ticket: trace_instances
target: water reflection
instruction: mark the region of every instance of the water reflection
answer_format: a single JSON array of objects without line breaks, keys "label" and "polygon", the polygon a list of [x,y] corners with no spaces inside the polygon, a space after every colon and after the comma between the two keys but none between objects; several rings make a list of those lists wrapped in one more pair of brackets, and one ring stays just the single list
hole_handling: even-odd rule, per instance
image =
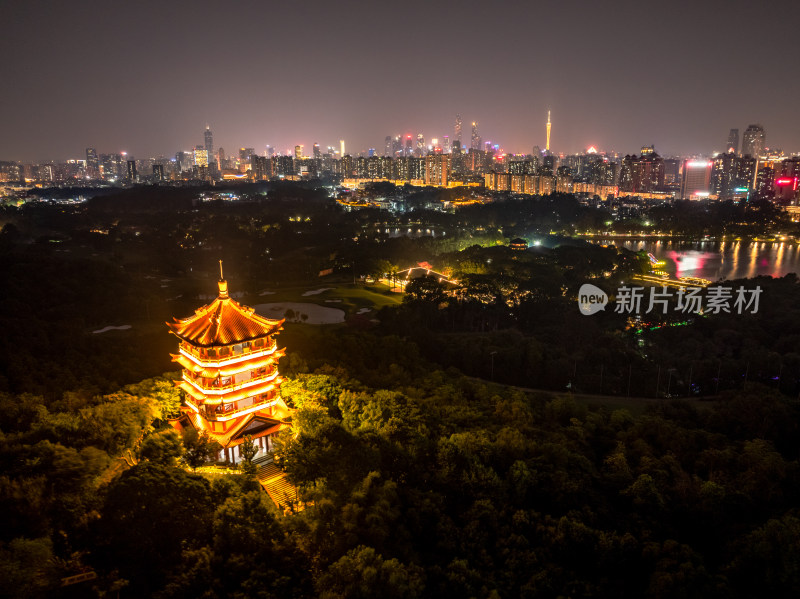
[{"label": "water reflection", "polygon": [[630,241],[621,243],[622,246],[635,251],[644,250],[653,254],[656,258],[667,262],[666,271],[681,277],[700,277],[712,280],[748,278],[764,275],[778,277],[791,273],[800,273],[800,251],[795,245],[782,242],[718,242],[700,241],[692,243],[665,241]]}]

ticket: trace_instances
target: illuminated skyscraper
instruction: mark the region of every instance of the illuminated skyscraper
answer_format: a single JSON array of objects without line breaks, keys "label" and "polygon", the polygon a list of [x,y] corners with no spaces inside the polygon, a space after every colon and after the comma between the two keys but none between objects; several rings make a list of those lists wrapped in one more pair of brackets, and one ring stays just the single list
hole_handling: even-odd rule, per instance
[{"label": "illuminated skyscraper", "polygon": [[471,149],[476,150],[481,150],[481,141],[479,134],[478,136],[478,131],[477,122],[472,121],[471,144]]},{"label": "illuminated skyscraper", "polygon": [[550,111],[548,111],[548,118],[546,126],[546,151],[549,152],[550,150],[550,144],[551,126]]},{"label": "illuminated skyscraper", "polygon": [[95,148],[86,148],[86,168],[88,177],[92,179],[99,178],[100,174],[98,154]]},{"label": "illuminated skyscraper", "polygon": [[462,142],[462,119],[460,114],[456,114],[455,121],[455,135],[454,139],[460,143]]},{"label": "illuminated skyscraper", "polygon": [[163,165],[159,164],[154,164],[152,167],[153,180],[157,182],[163,181],[165,177],[164,176],[164,170]]},{"label": "illuminated skyscraper", "polygon": [[725,151],[730,153],[737,154],[739,147],[739,129],[731,129],[728,136],[727,145]]},{"label": "illuminated skyscraper", "polygon": [[681,193],[681,199],[696,199],[707,198],[710,194],[711,177],[713,162],[706,160],[685,160],[683,166]]},{"label": "illuminated skyscraper", "polygon": [[422,133],[417,135],[416,155],[423,156],[425,153],[425,139]]},{"label": "illuminated skyscraper", "polygon": [[313,146],[313,157],[316,159],[321,159],[321,154],[320,147],[318,143],[314,143]]},{"label": "illuminated skyscraper", "polygon": [[294,149],[294,154],[295,158],[299,160],[303,158],[303,146],[301,145],[296,145]]},{"label": "illuminated skyscraper", "polygon": [[738,161],[734,152],[727,151],[724,153],[718,154],[713,161],[711,187],[711,193],[721,199],[728,199],[733,197],[737,186],[736,183],[737,165]]},{"label": "illuminated skyscraper", "polygon": [[138,176],[136,164],[136,160],[127,160],[127,173],[126,177],[128,181],[133,182],[138,181]]},{"label": "illuminated skyscraper", "polygon": [[762,155],[765,147],[765,132],[763,127],[759,124],[752,124],[748,126],[743,135],[742,146],[742,155],[748,155],[757,158]]},{"label": "illuminated skyscraper", "polygon": [[450,168],[450,156],[441,154],[429,154],[425,159],[425,181],[426,185],[430,185],[446,187],[448,183]]},{"label": "illuminated skyscraper", "polygon": [[344,140],[340,140],[340,156],[343,157],[345,156],[345,142]]},{"label": "illuminated skyscraper", "polygon": [[194,164],[199,167],[208,167],[208,154],[203,146],[196,146],[193,152]]},{"label": "illuminated skyscraper", "polygon": [[209,161],[213,159],[214,154],[213,147],[213,135],[208,125],[204,133],[204,144],[207,155]]},{"label": "illuminated skyscraper", "polygon": [[411,156],[412,154],[412,137],[411,135],[407,135],[405,145],[405,155],[407,156]]},{"label": "illuminated skyscraper", "polygon": [[385,138],[384,156],[392,156],[393,152],[392,151],[392,137],[388,135]]}]

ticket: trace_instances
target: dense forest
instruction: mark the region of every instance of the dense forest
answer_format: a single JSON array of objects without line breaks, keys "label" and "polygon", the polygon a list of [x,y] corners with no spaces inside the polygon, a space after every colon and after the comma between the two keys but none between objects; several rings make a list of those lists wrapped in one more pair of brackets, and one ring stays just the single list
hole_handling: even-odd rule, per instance
[{"label": "dense forest", "polygon": [[[0,355],[0,597],[654,597],[795,597],[800,590],[800,387],[798,278],[759,279],[765,298],[757,315],[708,315],[680,323],[671,318],[636,323],[612,311],[587,319],[574,307],[576,287],[589,280],[609,290],[643,266],[637,254],[568,240],[520,253],[501,245],[523,227],[552,232],[554,213],[565,228],[606,217],[564,196],[498,203],[448,215],[419,210],[403,215],[343,213],[318,190],[281,185],[250,201],[198,203],[187,191],[139,200],[142,190],[98,197],[81,206],[33,205],[4,210],[0,235],[0,285],[2,289]],[[238,468],[206,468],[212,449],[202,435],[180,435],[167,424],[181,403],[169,354],[175,345],[162,322],[202,305],[219,257],[230,263],[231,277],[249,295],[315,280],[318,268],[332,267],[340,282],[434,258],[459,284],[453,287],[431,278],[410,282],[402,304],[384,308],[372,319],[322,326],[287,324],[278,341],[288,349],[281,363],[282,395],[294,410],[293,427],[278,440],[274,459],[300,491],[300,502],[277,508],[256,482],[250,460]],[[390,223],[438,226],[448,234],[437,238],[385,237],[373,231]],[[131,329],[95,334],[107,325],[130,325]],[[87,580],[63,586],[66,578],[82,574]],[[731,220],[753,210],[737,206]]]}]

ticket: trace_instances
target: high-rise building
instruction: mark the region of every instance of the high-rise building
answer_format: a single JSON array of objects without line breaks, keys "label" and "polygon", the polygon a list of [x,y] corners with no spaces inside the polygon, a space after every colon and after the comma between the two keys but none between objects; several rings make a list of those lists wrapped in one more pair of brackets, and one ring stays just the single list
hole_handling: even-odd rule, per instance
[{"label": "high-rise building", "polygon": [[321,159],[321,152],[320,147],[318,143],[314,143],[313,146],[313,155],[314,159],[318,160]]},{"label": "high-rise building", "polygon": [[385,138],[384,152],[383,156],[392,156],[393,152],[392,147],[392,138],[389,134]]},{"label": "high-rise building", "polygon": [[271,170],[272,162],[269,158],[260,156],[253,154],[251,157],[251,175],[254,180],[268,180],[271,175]]},{"label": "high-rise building", "polygon": [[88,177],[94,179],[99,178],[100,174],[99,161],[97,152],[95,148],[86,148],[86,169]]},{"label": "high-rise building", "polygon": [[775,171],[773,167],[767,166],[759,166],[756,176],[754,190],[756,197],[760,199],[772,199],[774,196]]},{"label": "high-rise building", "polygon": [[211,130],[208,124],[204,133],[204,143],[205,149],[207,153],[208,160],[212,160],[214,155],[213,144],[213,135]]},{"label": "high-rise building", "polygon": [[392,157],[398,157],[402,155],[402,147],[403,145],[401,136],[395,136],[392,142]]},{"label": "high-rise building", "polygon": [[200,167],[208,167],[208,154],[206,150],[203,146],[197,145],[193,152],[194,165]]},{"label": "high-rise building", "polygon": [[451,151],[451,145],[449,136],[444,136],[442,144],[442,149],[444,153],[448,153],[448,155]]},{"label": "high-rise building", "polygon": [[239,157],[240,163],[249,164],[250,160],[250,156],[251,156],[255,153],[254,148],[239,148]]},{"label": "high-rise building", "polygon": [[154,164],[152,167],[153,180],[157,182],[164,181],[164,170],[163,165],[159,164]]},{"label": "high-rise building", "polygon": [[545,149],[548,153],[550,150],[550,144],[551,128],[551,124],[550,111],[548,111],[548,118],[546,126],[546,147]]},{"label": "high-rise building", "polygon": [[716,195],[720,199],[730,199],[734,197],[737,185],[736,177],[738,160],[736,154],[730,151],[719,154],[713,159],[711,190],[712,195]]},{"label": "high-rise building", "polygon": [[412,137],[411,135],[407,135],[405,145],[405,155],[407,156],[411,156],[412,154]]},{"label": "high-rise building", "polygon": [[737,154],[739,149],[739,129],[730,129],[729,135],[727,141],[726,152],[730,153]]},{"label": "high-rise building", "polygon": [[416,148],[415,152],[417,156],[423,156],[425,153],[425,140],[424,135],[420,133],[417,136]]},{"label": "high-rise building", "polygon": [[754,188],[755,181],[756,165],[757,161],[754,157],[742,156],[737,160],[736,185],[736,190],[750,190]]},{"label": "high-rise building", "polygon": [[743,135],[742,144],[742,155],[748,155],[755,158],[760,157],[763,153],[766,140],[764,128],[759,124],[752,124],[748,126]]},{"label": "high-rise building", "polygon": [[340,157],[344,158],[343,157],[345,156],[345,142],[344,140],[340,140]]},{"label": "high-rise building", "polygon": [[294,155],[295,159],[299,160],[303,158],[303,146],[301,145],[296,145],[294,149]]},{"label": "high-rise building", "polygon": [[673,186],[678,184],[680,177],[680,172],[681,164],[680,160],[668,158],[664,160],[664,184],[668,186]]},{"label": "high-rise building", "polygon": [[430,185],[447,187],[450,171],[450,156],[445,154],[429,154],[425,159],[425,181],[426,185]]},{"label": "high-rise building", "polygon": [[459,142],[460,145],[462,141],[462,119],[460,114],[456,114],[455,121],[455,131],[454,140]]},{"label": "high-rise building", "polygon": [[477,122],[473,121],[472,123],[471,140],[471,149],[476,150],[481,150],[481,141],[480,137],[478,134],[478,129]]},{"label": "high-rise building", "polygon": [[127,160],[127,170],[126,177],[128,181],[133,182],[138,181],[138,176],[136,164],[136,160]]},{"label": "high-rise building", "polygon": [[683,172],[681,190],[681,199],[698,199],[707,198],[710,194],[711,173],[713,165],[713,161],[692,159],[684,161],[683,166]]}]

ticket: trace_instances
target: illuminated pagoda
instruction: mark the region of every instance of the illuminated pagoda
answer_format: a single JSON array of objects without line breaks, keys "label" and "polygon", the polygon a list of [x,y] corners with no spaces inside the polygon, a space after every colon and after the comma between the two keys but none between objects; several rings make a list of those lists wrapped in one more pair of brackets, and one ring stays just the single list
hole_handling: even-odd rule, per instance
[{"label": "illuminated pagoda", "polygon": [[218,459],[235,463],[241,461],[240,446],[246,434],[250,436],[263,453],[272,450],[272,437],[281,430],[290,427],[291,412],[280,396],[281,379],[277,363],[285,351],[277,348],[275,337],[282,328],[283,320],[271,320],[255,314],[253,309],[239,304],[229,296],[220,261],[219,295],[213,302],[196,310],[194,315],[167,324],[171,332],[180,339],[179,352],[171,357],[183,367],[182,379],[178,385],[184,392],[184,402],[176,428],[192,427],[199,432],[204,431],[222,446]]}]

